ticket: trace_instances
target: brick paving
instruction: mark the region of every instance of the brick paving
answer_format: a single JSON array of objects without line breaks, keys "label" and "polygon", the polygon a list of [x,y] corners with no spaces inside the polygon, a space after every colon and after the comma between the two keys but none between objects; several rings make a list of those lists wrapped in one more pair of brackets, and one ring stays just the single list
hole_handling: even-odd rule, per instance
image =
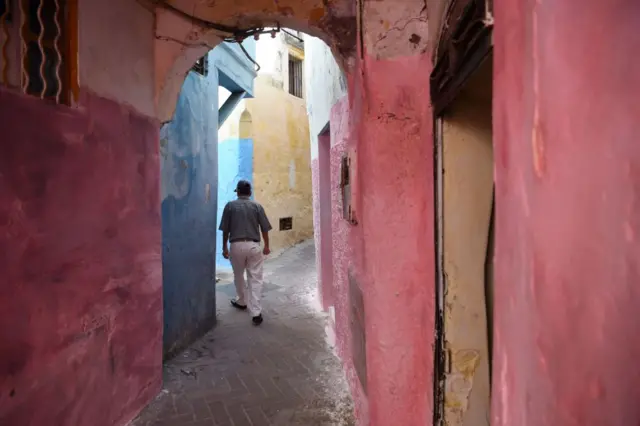
[{"label": "brick paving", "polygon": [[305,242],[266,262],[263,307],[264,323],[257,328],[252,325],[248,313],[237,311],[229,306],[229,301],[235,293],[230,273],[219,273],[221,280],[217,285],[218,323],[216,327],[184,352],[168,362],[164,370],[164,388],[158,397],[132,422],[132,426],[326,426],[332,425],[347,426],[354,425],[353,408],[340,362],[333,353],[325,338],[326,316],[314,307],[317,280],[313,242]]}]

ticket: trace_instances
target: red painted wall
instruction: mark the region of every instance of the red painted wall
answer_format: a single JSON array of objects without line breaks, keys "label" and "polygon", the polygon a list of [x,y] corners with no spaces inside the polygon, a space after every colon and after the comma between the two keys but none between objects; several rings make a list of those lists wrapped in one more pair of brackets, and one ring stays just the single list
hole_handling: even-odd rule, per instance
[{"label": "red painted wall", "polygon": [[107,426],[124,424],[159,391],[161,380],[161,275],[158,170],[158,123],[110,101],[83,92],[78,109],[54,105],[0,89],[0,243],[0,355],[0,424],[15,425]]},{"label": "red painted wall", "polygon": [[358,217],[362,231],[361,243],[353,246],[363,249],[358,259],[361,281],[364,285],[367,322],[367,351],[369,374],[369,397],[371,426],[399,425],[421,426],[432,422],[433,390],[434,287],[433,160],[432,117],[429,101],[429,76],[432,65],[428,54],[384,60],[366,59],[363,81],[354,85],[355,112],[362,118],[354,124],[358,127],[357,175],[358,185]]},{"label": "red painted wall", "polygon": [[[344,98],[334,106],[331,116],[331,164],[333,259],[333,288],[325,288],[326,282],[321,283],[323,295],[333,294],[333,300],[324,303],[335,306],[337,347],[345,366],[354,397],[359,424],[375,426],[421,426],[432,423],[433,390],[434,284],[434,259],[432,123],[428,81],[431,65],[427,54],[413,57],[388,60],[367,59],[351,77],[349,99]],[[350,269],[363,292],[366,317],[367,395],[361,387],[352,362],[349,286],[348,275]],[[346,151],[352,157],[352,203],[358,223],[355,227],[343,219],[340,187],[340,159]],[[399,75],[412,75],[416,78],[398,80]],[[317,160],[314,165],[317,177],[319,166]]]},{"label": "red painted wall", "polygon": [[[348,271],[350,267],[354,268],[354,251],[350,244],[362,234],[357,229],[342,218],[342,207],[340,183],[341,161],[343,155],[347,154],[357,141],[351,137],[348,100],[345,96],[333,106],[330,115],[330,133],[318,137],[318,157],[312,161],[313,183],[315,242],[318,253],[316,259],[319,264],[319,291],[323,307],[327,309],[332,306],[335,310],[334,330],[338,354],[342,360],[355,403],[356,415],[360,425],[369,424],[368,404],[366,396],[356,374],[352,359],[350,319],[349,313],[350,309]],[[328,200],[321,195],[321,190],[328,186],[330,191]],[[328,213],[329,224],[321,216]],[[329,208],[323,211],[323,205]],[[330,244],[325,245],[327,238]]]},{"label": "red painted wall", "polygon": [[640,87],[640,3],[634,0],[537,2],[533,0],[495,0],[494,122],[496,175],[495,339],[493,425],[623,426],[640,424],[639,392],[640,384],[640,340],[637,336],[640,295],[640,105],[637,94]]},{"label": "red painted wall", "polygon": [[[352,160],[352,167],[355,167],[355,160],[354,151],[357,145],[350,114],[348,98],[344,97],[332,108],[330,116],[330,135],[331,139],[330,156],[330,173],[333,241],[332,248],[333,262],[332,281],[333,287],[331,291],[334,297],[332,304],[335,308],[336,342],[341,358],[345,363],[347,374],[355,404],[357,420],[363,425],[369,424],[369,405],[363,388],[357,376],[353,361],[354,350],[351,346],[351,320],[350,316],[351,304],[348,278],[350,268],[355,275],[359,272],[356,258],[362,233],[360,228],[349,223],[343,218],[341,182],[341,164],[343,155],[351,154]],[[361,291],[366,292],[364,283],[359,281]],[[351,185],[353,189],[354,170],[352,169]],[[352,194],[358,191],[354,188]]]}]

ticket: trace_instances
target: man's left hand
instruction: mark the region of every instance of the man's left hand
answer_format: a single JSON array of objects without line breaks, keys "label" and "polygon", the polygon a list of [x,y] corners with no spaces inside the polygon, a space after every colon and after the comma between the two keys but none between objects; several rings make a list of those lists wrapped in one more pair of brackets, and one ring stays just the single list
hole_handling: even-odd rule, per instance
[{"label": "man's left hand", "polygon": [[265,255],[265,256],[270,254],[271,252],[269,247],[267,246],[265,246],[263,250],[263,255]]},{"label": "man's left hand", "polygon": [[224,247],[222,252],[223,256],[225,259],[229,259],[229,252],[227,247]]}]

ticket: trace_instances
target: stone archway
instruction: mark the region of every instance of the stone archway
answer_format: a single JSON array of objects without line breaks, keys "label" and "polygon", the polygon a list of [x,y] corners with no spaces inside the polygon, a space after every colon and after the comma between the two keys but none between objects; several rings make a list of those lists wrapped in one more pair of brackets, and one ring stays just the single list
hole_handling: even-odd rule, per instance
[{"label": "stone archway", "polygon": [[[155,2],[156,23],[154,44],[156,72],[155,90],[158,118],[165,123],[161,136],[167,127],[176,129],[168,144],[168,161],[164,155],[161,169],[162,215],[164,350],[166,356],[176,353],[215,324],[215,293],[208,284],[215,272],[215,264],[224,265],[216,239],[216,210],[233,196],[233,188],[226,191],[219,185],[218,176],[224,180],[233,167],[222,160],[223,167],[218,167],[218,149],[217,136],[210,125],[210,113],[200,113],[207,110],[203,94],[218,90],[201,82],[205,81],[217,87],[218,81],[214,74],[205,72],[205,79],[185,77],[197,59],[205,55],[211,60],[211,54],[206,53],[222,42],[232,40],[238,42],[255,36],[269,37],[270,28],[292,27],[320,37],[333,46],[333,52],[343,65],[354,55],[356,26],[353,10],[346,9],[335,12],[336,6],[324,6],[321,1],[299,3],[291,2],[291,6],[269,4],[261,5],[259,1],[228,2],[205,6],[200,2],[179,0]],[[250,52],[235,45],[231,58],[241,58],[243,52],[253,61]],[[170,193],[176,182],[180,182],[184,190],[179,194]],[[195,268],[184,268],[184,264],[193,264]],[[220,153],[226,153],[229,146],[225,145]],[[229,69],[230,75],[236,75],[234,69]],[[336,13],[342,14],[339,19],[334,17]],[[243,63],[249,64],[243,56]]]},{"label": "stone archway", "polygon": [[[355,50],[355,24],[354,7],[337,10],[338,5],[324,6],[321,1],[273,5],[257,1],[225,2],[206,6],[200,2],[179,0],[154,2],[156,18],[154,49],[156,70],[155,90],[157,114],[161,122],[167,122],[173,117],[181,117],[195,125],[165,125],[178,128],[208,129],[203,132],[177,132],[173,143],[169,142],[170,160],[162,162],[162,218],[164,347],[165,355],[174,354],[215,323],[215,293],[208,284],[216,269],[213,260],[219,250],[213,230],[217,228],[215,211],[219,205],[217,195],[226,200],[229,194],[219,192],[218,175],[226,176],[228,169],[218,169],[217,150],[216,135],[210,134],[209,114],[200,115],[207,107],[196,108],[192,106],[202,104],[194,98],[185,106],[186,92],[202,94],[215,88],[202,86],[195,90],[184,92],[185,85],[193,87],[193,78],[184,78],[194,62],[223,41],[240,41],[267,32],[262,37],[269,37],[269,28],[292,27],[320,37],[331,45],[335,54],[344,66]],[[178,194],[164,197],[174,185],[180,181],[185,190]],[[184,264],[193,264],[195,268],[184,268]],[[234,55],[243,56],[236,48]],[[252,56],[242,48],[246,56]],[[338,12],[342,17],[334,18]]]},{"label": "stone archway", "polygon": [[[276,26],[295,29],[319,37],[327,43],[347,76],[348,98],[340,101],[327,116],[341,141],[339,151],[352,157],[351,205],[357,220],[348,225],[341,222],[337,233],[340,262],[335,264],[337,296],[336,313],[337,341],[350,377],[358,414],[364,425],[425,424],[432,418],[433,314],[433,265],[429,253],[432,248],[432,194],[428,184],[432,177],[431,138],[431,112],[429,106],[429,80],[431,61],[428,52],[427,9],[424,0],[381,1],[261,0],[220,0],[206,5],[192,0],[171,0],[158,5],[156,16],[155,52],[155,90],[158,119],[169,120],[185,74],[197,58],[237,31]],[[413,238],[415,231],[425,234],[416,244],[402,245],[389,253],[388,241]],[[355,328],[349,318],[353,311],[366,308],[368,321]],[[418,329],[413,324],[416,318],[424,318]],[[392,319],[382,312],[396,312]],[[354,341],[363,344],[353,351]],[[362,306],[351,306],[359,300]],[[390,283],[403,283],[399,288]]]},{"label": "stone archway", "polygon": [[248,0],[238,1],[226,0],[210,5],[203,5],[193,0],[171,0],[157,3],[157,19],[155,39],[156,61],[156,99],[158,115],[162,122],[170,119],[185,74],[198,58],[227,38],[240,40],[253,34],[258,29],[279,27],[290,28],[321,38],[330,46],[339,64],[346,70],[353,64],[353,59],[356,51],[357,27],[355,2],[344,0],[329,2],[320,0],[302,1],[291,0],[275,2],[259,0]]}]

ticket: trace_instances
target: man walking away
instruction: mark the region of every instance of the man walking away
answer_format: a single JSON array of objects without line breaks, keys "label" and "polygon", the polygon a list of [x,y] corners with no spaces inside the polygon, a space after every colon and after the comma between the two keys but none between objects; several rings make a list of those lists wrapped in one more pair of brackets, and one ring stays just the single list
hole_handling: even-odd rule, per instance
[{"label": "man walking away", "polygon": [[[252,192],[250,183],[244,180],[240,180],[235,191],[238,199],[227,203],[224,209],[219,229],[223,232],[223,257],[230,260],[232,265],[237,296],[231,303],[237,309],[246,310],[248,306],[254,324],[259,325],[263,321],[261,305],[263,278],[263,256],[270,253],[268,233],[272,228],[263,208],[260,204],[250,199]],[[244,273],[246,269],[248,280],[248,298],[247,296]],[[264,249],[260,249],[260,232],[264,241]],[[230,241],[230,251],[227,245]]]}]

